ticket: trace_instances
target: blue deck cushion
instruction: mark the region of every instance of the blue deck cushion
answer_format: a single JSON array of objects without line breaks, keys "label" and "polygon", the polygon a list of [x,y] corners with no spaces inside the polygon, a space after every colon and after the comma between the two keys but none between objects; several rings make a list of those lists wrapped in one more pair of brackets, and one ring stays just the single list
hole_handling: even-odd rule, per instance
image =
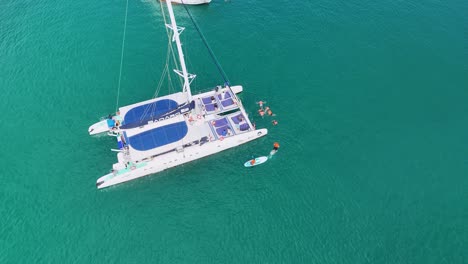
[{"label": "blue deck cushion", "polygon": [[188,131],[188,128],[185,121],[175,123],[143,132],[139,134],[129,137],[127,142],[130,146],[136,150],[143,151],[149,150],[169,144],[180,140],[185,137]]},{"label": "blue deck cushion", "polygon": [[215,109],[214,104],[208,104],[206,105],[205,106],[205,110],[208,112],[214,111]]},{"label": "blue deck cushion", "polygon": [[205,104],[209,104],[213,102],[212,101],[211,97],[204,97],[206,98],[202,98],[202,102]]},{"label": "blue deck cushion", "polygon": [[246,119],[245,118],[244,119],[243,114],[239,114],[239,115],[232,117],[231,116],[231,120],[236,124],[238,124],[242,121]]},{"label": "blue deck cushion", "polygon": [[220,100],[224,100],[230,98],[231,98],[231,93],[229,92],[225,92],[223,93],[218,95],[218,99]]},{"label": "blue deck cushion", "polygon": [[126,132],[124,132],[124,133],[119,136],[121,137],[117,137],[117,143],[119,144],[117,144],[119,149],[123,149],[126,145],[127,140],[128,138],[126,136]]},{"label": "blue deck cushion", "polygon": [[248,124],[246,123],[240,125],[240,130],[243,131],[248,130],[250,128]]},{"label": "blue deck cushion", "polygon": [[224,119],[221,119],[213,121],[214,122],[214,126],[217,127],[219,127],[224,126],[228,124],[228,120],[226,118],[222,118]]},{"label": "blue deck cushion", "polygon": [[146,104],[133,108],[126,113],[122,125],[126,125],[140,122],[140,120],[149,120],[153,117],[155,118],[159,116],[175,109],[179,106],[176,101],[168,99],[164,99],[158,101]]},{"label": "blue deck cushion", "polygon": [[222,126],[224,127],[217,128],[216,131],[219,136],[226,136],[228,131],[228,129],[231,129],[227,126]]},{"label": "blue deck cushion", "polygon": [[234,101],[233,100],[229,98],[230,99],[227,99],[221,102],[224,108],[225,107],[235,104],[234,103]]},{"label": "blue deck cushion", "polygon": [[111,128],[115,126],[115,121],[112,119],[107,119],[107,124],[109,128]]}]

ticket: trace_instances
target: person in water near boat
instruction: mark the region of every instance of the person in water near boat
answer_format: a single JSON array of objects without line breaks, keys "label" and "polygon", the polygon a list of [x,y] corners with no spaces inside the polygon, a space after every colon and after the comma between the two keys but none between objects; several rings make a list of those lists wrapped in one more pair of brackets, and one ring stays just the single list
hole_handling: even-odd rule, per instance
[{"label": "person in water near boat", "polygon": [[273,144],[273,148],[270,153],[269,157],[271,158],[278,150],[280,146],[278,142],[276,142]]},{"label": "person in water near boat", "polygon": [[272,110],[268,107],[265,108],[266,113],[270,116],[274,115],[273,114]]},{"label": "person in water near boat", "polygon": [[273,145],[273,150],[277,151],[278,150],[280,146],[278,142],[275,142]]},{"label": "person in water near boat", "polygon": [[259,103],[260,109],[263,109],[263,105],[267,102],[261,101],[257,102],[258,105]]},{"label": "person in water near boat", "polygon": [[278,123],[278,121],[277,120],[273,120],[272,123],[272,124],[276,126]]},{"label": "person in water near boat", "polygon": [[262,116],[263,117],[265,113],[263,109],[259,109],[258,111],[261,117]]}]

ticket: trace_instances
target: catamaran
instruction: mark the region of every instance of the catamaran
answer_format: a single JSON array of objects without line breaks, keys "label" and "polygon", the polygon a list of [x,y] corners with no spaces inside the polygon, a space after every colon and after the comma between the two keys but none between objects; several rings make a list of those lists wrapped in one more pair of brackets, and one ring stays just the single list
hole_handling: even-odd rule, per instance
[{"label": "catamaran", "polygon": [[96,184],[97,188],[103,188],[135,179],[152,174],[232,148],[267,135],[267,129],[257,129],[250,120],[241,101],[237,95],[244,89],[241,85],[232,86],[227,83],[213,87],[207,91],[196,94],[192,94],[190,85],[195,75],[187,72],[182,46],[179,36],[184,28],[177,25],[172,7],[172,0],[167,0],[166,3],[171,22],[166,24],[169,40],[176,43],[178,57],[177,65],[181,68],[173,70],[181,79],[182,91],[126,106],[120,107],[116,113],[89,127],[88,133],[92,135],[104,133],[116,138],[118,148],[112,150],[117,152],[117,161],[112,167],[109,173],[99,178]]}]

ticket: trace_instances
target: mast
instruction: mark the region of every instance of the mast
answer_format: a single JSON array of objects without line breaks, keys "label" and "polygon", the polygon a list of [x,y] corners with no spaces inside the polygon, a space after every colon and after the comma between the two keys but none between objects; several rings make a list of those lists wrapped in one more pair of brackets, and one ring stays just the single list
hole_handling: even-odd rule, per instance
[{"label": "mast", "polygon": [[189,75],[187,71],[185,61],[179,36],[180,34],[185,28],[181,27],[177,27],[176,21],[174,15],[172,7],[172,0],[166,0],[167,5],[169,14],[170,15],[171,25],[166,24],[166,26],[172,30],[174,31],[173,39],[176,43],[179,58],[182,70],[181,74],[178,70],[173,70],[184,79],[184,84],[183,91],[187,93],[187,96],[188,102],[192,102],[192,96],[191,92],[190,87]]}]

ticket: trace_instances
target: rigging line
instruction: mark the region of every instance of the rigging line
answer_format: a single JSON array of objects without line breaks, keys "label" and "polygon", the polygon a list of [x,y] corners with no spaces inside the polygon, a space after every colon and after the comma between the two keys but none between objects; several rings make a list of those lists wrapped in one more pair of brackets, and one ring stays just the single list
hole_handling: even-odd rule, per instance
[{"label": "rigging line", "polygon": [[165,78],[164,77],[168,71],[168,68],[167,63],[164,67],[163,71],[161,75],[161,77],[156,90],[153,96],[153,98],[156,98],[157,97],[159,93]]},{"label": "rigging line", "polygon": [[[157,88],[156,89],[154,95],[153,93],[153,98],[156,98],[159,93],[162,86],[163,80],[164,82],[164,77],[168,70],[169,52],[168,53],[166,57],[166,63],[160,77]],[[155,106],[157,104],[153,103],[155,104],[149,104],[145,109],[140,119],[140,121],[142,121],[148,113],[150,109],[151,108],[152,108],[154,112]],[[153,116],[153,114],[150,115]]]},{"label": "rigging line", "polygon": [[[168,90],[170,93],[176,90],[174,88],[173,86],[173,83],[169,69],[169,66],[167,66],[167,70],[168,82]],[[182,87],[183,85],[181,80],[179,77],[179,81],[181,84]]]},{"label": "rigging line", "polygon": [[[179,70],[179,66],[177,62],[177,59],[176,59],[174,50],[172,45],[171,40],[169,40],[169,48],[171,52],[173,61],[174,61],[174,64],[176,68],[176,70]],[[183,87],[184,85],[182,79],[183,78],[178,78],[181,86]],[[169,38],[169,39],[172,39],[172,33]],[[170,73],[168,73],[169,79],[170,77]]]},{"label": "rigging line", "polygon": [[[153,98],[156,98],[159,93],[163,83],[164,79],[164,77],[167,72],[168,78],[170,81],[169,66],[169,62],[172,48],[171,41],[171,37],[170,33],[167,28],[166,23],[167,25],[166,17],[164,11],[163,4],[162,6],[162,1],[158,1],[160,2],[160,6],[164,21],[165,29],[168,36],[168,47],[164,69],[161,74],[157,87],[154,94],[153,93]],[[151,108],[152,110],[151,117],[153,117],[153,113],[155,109],[156,104],[155,103],[153,104],[149,104],[145,109],[143,113],[140,118],[141,122],[149,112]],[[173,56],[174,62],[175,60],[174,53]]]},{"label": "rigging line", "polygon": [[[167,73],[168,77],[168,80],[170,80],[169,68],[169,64],[171,55],[171,51],[168,47],[167,54],[166,55],[166,60],[165,65],[160,77],[157,88],[156,89],[154,95],[153,93],[153,98],[156,98],[160,91],[164,81],[164,78]],[[142,121],[149,112],[150,108],[152,109],[151,116],[152,118],[156,105],[156,103],[148,105],[145,109],[141,117],[140,116],[140,121]],[[171,44],[170,39],[168,39],[168,46]]]},{"label": "rigging line", "polygon": [[[178,64],[175,55],[171,41],[173,36],[173,30],[169,31],[167,25],[168,25],[166,17],[164,10],[162,1],[159,1],[160,3],[161,12],[163,17],[164,22],[164,26],[168,37],[168,48],[171,52],[172,58],[177,71],[178,70],[179,70]],[[181,78],[178,78],[181,86],[183,87],[184,85]],[[168,72],[168,77],[171,82],[170,74],[169,70]]]},{"label": "rigging line", "polygon": [[[152,102],[154,103],[151,103],[145,108],[143,113],[140,118],[140,122],[143,121],[143,120],[150,111],[150,107],[152,109],[151,116],[152,118],[154,115],[154,111],[156,106],[156,102]],[[166,65],[161,75],[161,77],[159,81],[158,86],[153,97],[155,99],[160,90],[164,78],[163,78],[167,70],[167,66]]]},{"label": "rigging line", "polygon": [[[154,96],[155,98],[158,94],[162,86],[163,79],[165,74],[167,73],[168,77],[168,79],[170,79],[169,66],[171,52],[172,51],[168,48],[166,56],[166,60],[164,69],[162,74],[161,75],[160,84],[159,82],[158,87],[156,93],[155,92]],[[170,40],[168,40],[168,47],[171,45]]]},{"label": "rigging line", "polygon": [[124,51],[126,34],[127,24],[128,10],[129,0],[127,0],[126,3],[125,20],[124,25],[124,29],[122,43],[121,55],[120,66],[118,84],[117,96],[116,101],[116,112],[118,111],[119,99],[120,94],[121,82],[122,73],[123,63]]},{"label": "rigging line", "polygon": [[186,5],[183,0],[181,0],[182,4],[184,7],[191,20],[200,36],[204,44],[207,49],[217,68],[225,82],[225,84],[229,85],[229,81],[226,75],[216,57],[208,44],[198,25],[193,18]]}]

